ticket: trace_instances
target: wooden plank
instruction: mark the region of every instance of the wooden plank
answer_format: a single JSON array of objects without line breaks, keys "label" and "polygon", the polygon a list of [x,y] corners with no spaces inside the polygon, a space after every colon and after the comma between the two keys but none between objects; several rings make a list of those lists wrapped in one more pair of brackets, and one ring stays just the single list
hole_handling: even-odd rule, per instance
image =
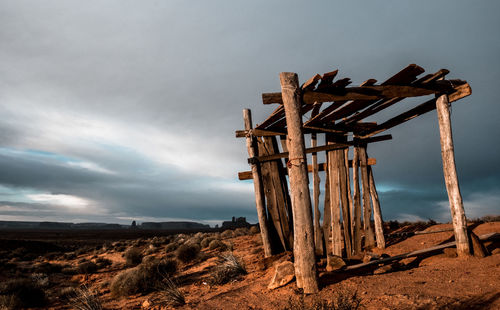
[{"label": "wooden plank", "polygon": [[365,248],[370,248],[375,246],[375,242],[373,229],[371,221],[371,215],[372,211],[370,203],[370,191],[368,178],[366,146],[361,146],[358,148],[359,154],[360,167],[361,173],[362,188],[363,210],[363,224],[365,240]]},{"label": "wooden plank", "polygon": [[[368,138],[374,135],[385,131],[389,129],[433,110],[436,108],[436,98],[433,98],[405,112],[398,115],[379,125],[374,129],[365,133],[361,134],[361,138]],[[450,103],[470,95],[471,91],[469,84],[466,83],[457,87],[455,92],[449,95],[448,96]]]},{"label": "wooden plank", "polygon": [[[342,238],[341,234],[340,213],[339,181],[339,166],[338,154],[337,150],[333,150],[328,152],[327,151],[328,161],[329,186],[330,198],[331,226],[331,232],[332,254],[338,256],[342,256]],[[334,142],[330,142],[330,135],[327,135],[328,144]]]},{"label": "wooden plank", "polygon": [[275,122],[283,117],[284,117],[284,109],[282,105],[277,108],[271,114],[265,121],[260,124],[257,124],[256,129],[264,129]]},{"label": "wooden plank", "polygon": [[[252,179],[252,172],[250,171],[241,171],[243,172],[238,172],[238,179],[241,180],[247,180]],[[327,163],[318,163],[318,170],[319,172],[326,171]],[[377,160],[374,158],[368,158],[368,160],[367,164],[370,166],[375,165],[377,164]],[[349,169],[353,167],[353,160],[348,160]],[[308,172],[313,172],[313,165],[308,165]]]},{"label": "wooden plank", "polygon": [[[325,171],[325,186],[324,205],[323,220],[323,224],[324,252],[327,258],[327,263],[330,261],[332,252],[332,245],[330,241],[332,236],[331,221],[331,214],[330,191],[330,186],[328,168]],[[325,156],[328,162],[328,155]]]},{"label": "wooden plank", "polygon": [[[363,268],[370,266],[375,266],[388,263],[395,261],[427,254],[428,254],[442,250],[446,248],[450,248],[455,246],[457,242],[453,241],[444,244],[435,246],[428,248],[414,251],[407,253],[381,259],[359,264],[348,266],[340,271],[346,271],[358,269]],[[496,232],[492,233],[486,234],[479,236],[479,240],[484,241],[498,239],[500,238],[500,233]]]},{"label": "wooden plank", "polygon": [[301,88],[303,91],[308,90],[313,90],[317,83],[321,78],[321,75],[317,74],[316,74],[304,83],[301,87]]},{"label": "wooden plank", "polygon": [[[340,127],[343,124],[350,124],[359,121],[376,113],[391,106],[405,98],[393,98],[391,99],[387,99],[381,100],[375,103],[365,110],[343,121],[338,124]],[[428,75],[422,78],[415,81],[414,85],[418,86],[425,87],[426,84],[431,83],[435,81],[444,77],[444,76],[450,72],[446,69],[442,69],[431,75]]]},{"label": "wooden plank", "polygon": [[[329,144],[312,148],[306,148],[306,154],[311,153],[332,150],[349,146],[360,144],[366,144],[376,142],[384,141],[392,139],[392,135],[381,135],[381,136],[366,138],[368,139],[356,139],[352,141],[342,142],[338,142],[334,144]],[[288,152],[282,152],[282,153],[266,156],[259,156],[248,159],[249,163],[255,162],[257,161],[261,162],[266,161],[289,157]]]},{"label": "wooden plank", "polygon": [[[347,212],[349,213],[349,217],[350,221],[349,226],[350,237],[351,249],[350,254],[348,254],[348,256],[352,255],[354,251],[353,230],[353,222],[352,215],[351,211],[353,210],[353,203],[351,189],[350,166],[348,158],[349,156],[349,148],[345,148],[347,149],[344,149],[344,157],[345,161],[344,162],[346,174],[347,185],[347,189],[348,205]],[[351,163],[352,165],[352,160]]]},{"label": "wooden plank", "polygon": [[338,70],[336,70],[329,72],[325,73],[321,76],[321,80],[319,86],[318,84],[318,89],[326,88],[332,84],[333,80],[336,76],[338,74]]},{"label": "wooden plank", "polygon": [[[308,165],[308,171],[310,166],[312,167],[313,193],[314,217],[314,235],[315,251],[316,255],[320,255],[324,252],[323,245],[323,237],[322,230],[320,224],[320,220],[321,216],[319,208],[320,188],[319,166],[318,165],[317,153],[312,153],[312,164]],[[311,136],[311,147],[317,147],[317,134],[313,133]],[[314,116],[318,114],[321,107],[321,103],[316,106],[315,104],[310,116]]]},{"label": "wooden plank", "polygon": [[347,171],[345,161],[346,161],[345,154],[345,148],[340,150],[336,150],[337,154],[338,161],[339,185],[340,196],[342,215],[343,228],[344,238],[344,247],[347,257],[350,258],[352,254],[352,243],[350,223],[350,214],[348,194],[347,184],[349,181],[347,178]]},{"label": "wooden plank", "polygon": [[307,165],[304,138],[302,132],[301,99],[299,95],[299,87],[297,73],[281,72],[280,79],[287,126],[288,145],[291,165],[288,165],[292,203],[294,228],[294,258],[295,274],[298,287],[303,289],[305,294],[309,294],[318,292],[318,287],[316,265],[314,249],[314,237],[311,204],[308,182]]},{"label": "wooden plank", "polygon": [[373,169],[369,166],[366,168],[368,169],[369,183],[370,193],[373,209],[373,214],[375,230],[375,236],[378,249],[385,249],[385,241],[383,229],[383,222],[379,199],[373,175]]},{"label": "wooden plank", "polygon": [[[291,250],[288,238],[289,238],[289,233],[288,220],[286,215],[283,194],[281,186],[281,181],[279,176],[278,165],[278,161],[270,161],[261,164],[262,177],[267,204],[267,209],[280,240],[284,250]],[[270,155],[274,153],[275,151],[271,138],[265,137],[263,142],[259,143],[259,153]]]},{"label": "wooden plank", "polygon": [[352,169],[353,167],[353,208],[352,212],[353,240],[353,254],[356,255],[361,254],[362,249],[361,236],[361,205],[359,181],[359,147],[354,147],[353,154]]},{"label": "wooden plank", "polygon": [[449,200],[458,256],[461,257],[469,256],[471,253],[469,245],[469,238],[467,232],[467,223],[456,170],[452,130],[450,116],[448,99],[447,95],[441,95],[436,102],[440,135],[441,152],[443,165],[443,172]]},{"label": "wooden plank", "polygon": [[251,130],[237,130],[235,133],[236,138],[243,138],[250,134],[251,135],[259,137],[273,136],[277,136],[285,134],[282,132],[278,132],[266,130],[258,129],[253,129]]},{"label": "wooden plank", "polygon": [[[265,206],[264,195],[264,191],[262,183],[262,178],[259,164],[251,164],[252,173],[255,193],[256,205],[257,212],[265,257],[270,257],[272,254],[271,241],[269,233],[267,226],[267,222]],[[248,154],[251,157],[257,156],[258,152],[256,145],[256,139],[251,137],[247,137],[246,142]],[[251,111],[248,109],[243,110],[243,114],[245,129],[248,130],[252,129],[252,124]]]}]

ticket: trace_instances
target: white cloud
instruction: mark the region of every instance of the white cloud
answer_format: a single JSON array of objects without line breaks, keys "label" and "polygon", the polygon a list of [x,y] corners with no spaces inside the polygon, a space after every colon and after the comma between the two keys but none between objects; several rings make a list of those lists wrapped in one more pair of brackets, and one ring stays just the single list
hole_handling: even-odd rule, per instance
[{"label": "white cloud", "polygon": [[67,207],[73,209],[87,209],[95,204],[95,203],[87,199],[75,196],[63,194],[30,194],[26,196],[32,200],[32,201],[42,203],[58,206]]}]

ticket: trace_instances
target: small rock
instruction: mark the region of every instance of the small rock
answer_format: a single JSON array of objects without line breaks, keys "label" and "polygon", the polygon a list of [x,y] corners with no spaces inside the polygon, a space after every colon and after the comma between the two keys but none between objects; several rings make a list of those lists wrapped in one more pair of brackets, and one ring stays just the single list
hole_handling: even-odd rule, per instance
[{"label": "small rock", "polygon": [[342,268],[347,265],[346,264],[344,260],[339,256],[333,255],[329,255],[327,258],[327,262],[326,271],[330,272],[331,271],[337,270]]},{"label": "small rock", "polygon": [[487,249],[485,248],[483,244],[480,240],[477,235],[472,232],[471,231],[470,236],[471,242],[473,246],[473,253],[475,257],[480,257],[480,258],[484,257],[488,255]]},{"label": "small rock", "polygon": [[142,309],[150,309],[151,307],[151,303],[149,299],[146,299],[142,304]]},{"label": "small rock", "polygon": [[268,286],[269,289],[273,289],[284,286],[285,285],[289,283],[293,280],[295,276],[293,263],[290,261],[286,261],[276,265],[275,272],[270,284]]},{"label": "small rock", "polygon": [[492,255],[500,254],[500,248],[496,248],[491,251]]},{"label": "small rock", "polygon": [[443,249],[444,256],[447,257],[452,258],[457,257],[457,253],[455,248],[447,248]]},{"label": "small rock", "polygon": [[374,270],[373,274],[381,274],[391,272],[396,270],[399,266],[399,265],[396,261],[396,263],[390,265],[386,265],[376,269],[377,270]]}]

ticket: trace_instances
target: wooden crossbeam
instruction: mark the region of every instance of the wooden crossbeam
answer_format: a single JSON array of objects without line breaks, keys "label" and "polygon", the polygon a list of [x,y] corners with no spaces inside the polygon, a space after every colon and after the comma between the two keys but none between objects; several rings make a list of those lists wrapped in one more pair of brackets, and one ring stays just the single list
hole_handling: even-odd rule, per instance
[{"label": "wooden crossbeam", "polygon": [[[436,97],[426,102],[397,116],[392,118],[385,122],[379,125],[373,129],[360,135],[361,138],[368,138],[376,134],[380,133],[389,129],[412,119],[416,117],[436,109]],[[464,84],[460,85],[455,88],[456,91],[448,96],[450,103],[470,95],[471,93],[471,89],[469,83]]]},{"label": "wooden crossbeam", "polygon": [[[306,148],[305,151],[306,154],[324,151],[329,151],[338,149],[342,149],[350,146],[359,145],[389,140],[392,139],[392,135],[380,135],[382,136],[372,137],[365,139],[357,138],[352,141],[338,142],[334,144],[330,144],[316,147]],[[275,154],[266,156],[259,156],[248,158],[248,163],[253,164],[260,162],[264,162],[289,157],[289,152],[283,152]]]},{"label": "wooden crossbeam", "polygon": [[278,132],[266,130],[258,129],[253,129],[251,130],[237,130],[235,133],[236,138],[241,138],[246,137],[249,133],[253,136],[261,137],[266,136],[276,136],[285,135],[285,133],[283,132]]},{"label": "wooden crossbeam", "polygon": [[[238,172],[238,179],[241,180],[248,180],[253,178],[252,175],[252,171],[241,171],[243,172]],[[367,164],[371,166],[376,164],[377,162],[375,158],[368,158]],[[325,171],[326,167],[326,163],[322,163],[318,164],[318,171]],[[313,165],[308,165],[308,172],[313,172]],[[349,161],[349,166],[351,169],[353,162],[354,161],[350,160]],[[286,170],[284,174],[287,174]]]},{"label": "wooden crossbeam", "polygon": [[[303,93],[303,102],[306,104],[313,104],[316,102],[329,102],[355,100],[374,100],[388,98],[400,97],[404,98],[409,97],[415,97],[429,95],[442,92],[442,89],[429,89],[410,86],[390,85],[380,85],[376,86],[368,86],[350,87],[343,89],[336,94],[316,91],[307,91]],[[281,93],[265,93],[261,95],[264,104],[271,104],[275,103],[282,104]]]}]

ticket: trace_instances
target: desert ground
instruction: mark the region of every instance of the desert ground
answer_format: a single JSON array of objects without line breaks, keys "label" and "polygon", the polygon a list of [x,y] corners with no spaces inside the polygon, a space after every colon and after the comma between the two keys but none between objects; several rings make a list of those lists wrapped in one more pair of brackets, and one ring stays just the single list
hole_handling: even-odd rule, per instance
[{"label": "desert ground", "polygon": [[[0,242],[0,309],[34,308],[39,309],[304,309],[500,309],[500,249],[498,240],[484,243],[489,253],[484,257],[457,258],[453,248],[422,256],[405,259],[393,264],[348,271],[341,269],[326,273],[324,259],[318,261],[320,292],[314,295],[303,295],[294,281],[273,290],[268,289],[277,264],[291,259],[291,253],[283,253],[264,259],[260,235],[256,229],[239,228],[220,232],[201,232],[188,234],[154,233],[133,236],[134,232],[108,234],[68,233],[59,232],[17,233],[13,231],[2,232]],[[451,228],[451,224],[417,223],[387,226],[386,231],[400,234],[389,239],[387,249],[371,249],[362,259],[346,261],[349,265],[372,259],[396,255],[430,247],[453,240],[451,231],[411,236],[413,231],[435,231]],[[500,221],[484,222],[480,221],[471,224],[474,232],[479,235],[500,231]]]}]

